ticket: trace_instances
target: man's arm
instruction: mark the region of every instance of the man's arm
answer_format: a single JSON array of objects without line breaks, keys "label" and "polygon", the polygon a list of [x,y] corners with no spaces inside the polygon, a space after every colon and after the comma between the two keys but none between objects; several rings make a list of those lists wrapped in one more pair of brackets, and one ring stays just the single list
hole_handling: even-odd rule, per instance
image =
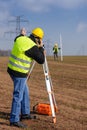
[{"label": "man's arm", "polygon": [[34,59],[34,60],[40,64],[43,64],[45,60],[44,51],[43,47],[39,47],[39,49],[37,46],[33,46],[32,48],[26,51],[25,50],[25,55]]}]

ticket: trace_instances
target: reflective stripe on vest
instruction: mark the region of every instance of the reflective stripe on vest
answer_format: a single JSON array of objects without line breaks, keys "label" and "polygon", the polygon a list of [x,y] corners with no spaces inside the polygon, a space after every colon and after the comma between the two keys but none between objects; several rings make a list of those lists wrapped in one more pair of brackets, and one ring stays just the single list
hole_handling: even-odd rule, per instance
[{"label": "reflective stripe on vest", "polygon": [[[30,67],[26,67],[13,63],[15,62],[9,61],[10,64],[14,66],[25,70],[29,70]],[[21,63],[31,64],[31,62],[18,58],[15,56],[11,54],[11,56],[12,58],[17,60],[18,61],[23,62]]]},{"label": "reflective stripe on vest", "polygon": [[18,58],[12,54],[11,55],[12,58],[24,63],[28,64],[32,63],[30,62],[29,61]]},{"label": "reflective stripe on vest", "polygon": [[16,67],[21,68],[25,70],[29,70],[29,67],[24,67],[16,64],[10,61],[9,62],[10,64]]}]

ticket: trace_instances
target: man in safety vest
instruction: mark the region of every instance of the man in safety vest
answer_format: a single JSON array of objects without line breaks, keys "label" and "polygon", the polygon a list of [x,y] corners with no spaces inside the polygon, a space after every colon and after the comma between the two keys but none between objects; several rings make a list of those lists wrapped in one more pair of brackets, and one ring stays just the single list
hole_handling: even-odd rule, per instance
[{"label": "man in safety vest", "polygon": [[53,48],[54,60],[56,60],[57,59],[58,61],[58,51],[59,49],[57,44],[55,44]]},{"label": "man in safety vest", "polygon": [[[20,121],[20,120],[25,119],[34,119],[34,116],[31,116],[30,113],[30,105],[29,92],[28,87],[26,82],[27,78],[33,59],[40,64],[43,64],[45,60],[45,52],[43,48],[43,45],[42,40],[44,35],[44,31],[40,28],[36,28],[34,29],[33,29],[29,37],[25,36],[26,35],[21,35],[16,38],[14,42],[13,49],[12,49],[8,64],[7,72],[8,72],[12,80],[14,85],[13,96],[11,111],[10,118],[10,126],[14,126],[19,127],[26,128],[27,126],[21,122]],[[21,113],[21,117],[20,115]]]}]

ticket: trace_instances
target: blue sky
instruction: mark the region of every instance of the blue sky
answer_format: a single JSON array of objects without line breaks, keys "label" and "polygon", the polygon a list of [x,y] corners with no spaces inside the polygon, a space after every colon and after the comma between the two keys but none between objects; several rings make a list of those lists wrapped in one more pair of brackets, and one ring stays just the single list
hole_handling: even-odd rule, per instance
[{"label": "blue sky", "polygon": [[11,32],[11,31],[15,32],[16,30],[16,22],[17,16],[20,16],[21,20],[21,21],[26,20],[26,22],[20,22],[20,26],[21,28],[24,27],[26,28],[27,32],[31,32],[32,29],[36,27],[40,27],[44,30],[45,34],[43,41],[45,41],[45,45],[47,49],[48,46],[48,49],[52,55],[52,48],[55,43],[58,43],[59,47],[60,45],[60,33],[62,37],[63,56],[64,55],[87,55],[87,0],[37,0],[0,0],[0,49],[5,49],[3,50],[10,49],[11,49],[13,45],[13,41],[16,35],[16,33],[5,33],[7,32]]}]

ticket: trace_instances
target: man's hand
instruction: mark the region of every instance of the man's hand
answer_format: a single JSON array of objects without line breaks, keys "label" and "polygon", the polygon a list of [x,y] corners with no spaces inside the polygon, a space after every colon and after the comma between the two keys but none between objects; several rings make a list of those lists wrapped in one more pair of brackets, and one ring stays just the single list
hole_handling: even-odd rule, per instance
[{"label": "man's hand", "polygon": [[43,47],[43,43],[41,39],[39,39],[39,43],[37,39],[37,46],[39,47]]}]

